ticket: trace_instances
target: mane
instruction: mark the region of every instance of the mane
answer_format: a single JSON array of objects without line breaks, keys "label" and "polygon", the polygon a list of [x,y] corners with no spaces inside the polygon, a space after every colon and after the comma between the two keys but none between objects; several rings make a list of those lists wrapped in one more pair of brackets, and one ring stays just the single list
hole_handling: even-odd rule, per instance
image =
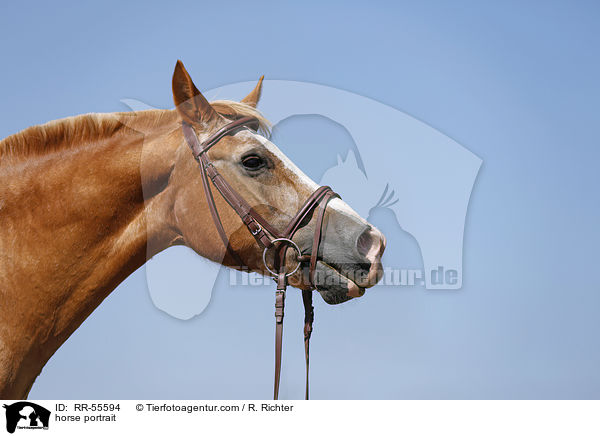
[{"label": "mane", "polygon": [[[0,141],[0,158],[23,157],[43,155],[60,150],[74,148],[83,143],[100,140],[120,134],[138,131],[147,131],[154,126],[170,122],[175,122],[178,116],[175,110],[161,110],[156,109],[132,112],[94,113],[79,115],[57,120],[27,128]],[[251,116],[259,119],[260,129],[264,134],[269,135],[271,126],[268,120],[255,108],[246,104],[227,100],[218,100],[211,103],[215,110],[227,118],[235,119],[247,116]]]}]

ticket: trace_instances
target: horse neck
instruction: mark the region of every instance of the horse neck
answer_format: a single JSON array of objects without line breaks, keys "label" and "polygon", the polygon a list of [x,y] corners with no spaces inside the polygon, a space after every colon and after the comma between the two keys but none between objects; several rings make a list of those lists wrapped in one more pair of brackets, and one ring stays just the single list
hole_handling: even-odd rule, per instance
[{"label": "horse neck", "polygon": [[173,167],[178,142],[173,138],[177,125],[159,126],[143,135],[133,132],[115,135],[37,158],[31,158],[8,169],[0,167],[0,219],[3,224],[0,233],[0,279],[3,284],[0,296],[0,399],[25,397],[44,364],[56,350],[115,287],[144,263],[148,257],[176,242],[179,237],[171,228],[171,193],[168,186],[168,178]]}]

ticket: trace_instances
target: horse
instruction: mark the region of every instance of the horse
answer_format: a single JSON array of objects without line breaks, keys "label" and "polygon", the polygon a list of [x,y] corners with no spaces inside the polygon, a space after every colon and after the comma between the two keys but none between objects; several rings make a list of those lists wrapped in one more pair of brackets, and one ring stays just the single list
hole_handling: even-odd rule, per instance
[{"label": "horse", "polygon": [[[269,123],[257,109],[262,87],[262,77],[254,89],[241,101],[218,100],[209,103],[196,87],[182,62],[177,61],[171,82],[175,109],[79,115],[28,128],[0,141],[0,366],[0,398],[25,399],[46,362],[116,286],[154,255],[172,246],[185,245],[207,259],[240,270],[232,251],[243,261],[243,270],[269,275],[261,251],[250,231],[212,185],[210,189],[229,243],[226,248],[214,225],[198,168],[181,129],[185,123],[201,143],[229,123],[248,116],[258,120],[258,130],[243,128],[223,138],[207,152],[212,164],[232,187],[275,228],[281,229],[319,186],[300,171],[268,138]],[[318,249],[316,271],[323,279],[313,287],[305,264],[289,277],[289,284],[303,291],[316,289],[327,303],[335,304],[359,297],[380,280],[382,273],[381,257],[385,248],[385,236],[338,197],[331,200],[324,211],[322,239]],[[310,255],[317,218],[314,212],[305,219],[293,238],[303,255]],[[288,250],[285,260],[298,261],[293,250]]]}]

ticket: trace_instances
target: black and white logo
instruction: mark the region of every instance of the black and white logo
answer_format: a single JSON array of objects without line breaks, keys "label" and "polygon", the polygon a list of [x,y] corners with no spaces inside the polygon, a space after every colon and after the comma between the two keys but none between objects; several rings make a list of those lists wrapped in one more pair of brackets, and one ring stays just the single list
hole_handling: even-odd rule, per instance
[{"label": "black and white logo", "polygon": [[34,403],[25,401],[21,401],[8,405],[4,405],[6,416],[6,430],[10,433],[14,433],[16,429],[48,429],[49,421],[51,412],[45,408]]}]

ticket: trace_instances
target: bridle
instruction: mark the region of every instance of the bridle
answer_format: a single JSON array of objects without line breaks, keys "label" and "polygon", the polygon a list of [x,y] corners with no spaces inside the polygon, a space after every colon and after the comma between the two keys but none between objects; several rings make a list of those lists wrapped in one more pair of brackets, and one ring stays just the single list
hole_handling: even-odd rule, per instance
[{"label": "bridle", "polygon": [[[277,283],[275,306],[276,329],[274,399],[278,399],[280,379],[285,295],[287,286],[287,278],[296,272],[302,263],[308,262],[308,279],[314,290],[314,276],[316,267],[324,217],[327,205],[330,200],[340,196],[327,186],[319,187],[305,202],[283,231],[279,232],[241,197],[221,175],[208,158],[207,151],[225,137],[246,128],[258,131],[259,121],[252,117],[243,117],[229,123],[200,143],[192,126],[186,122],[182,123],[183,134],[192,151],[194,157],[199,164],[203,187],[211,215],[216,228],[229,254],[241,269],[245,264],[230,244],[219,215],[209,184],[209,179],[225,200],[239,216],[257,242],[263,249],[263,260],[265,268],[274,276]],[[312,303],[312,289],[301,291],[305,311],[304,326],[305,359],[306,363],[306,380],[305,399],[309,398],[309,347],[314,317],[314,309]],[[297,230],[307,224],[307,219],[320,204],[321,206],[317,214],[311,252],[310,256],[303,256],[300,249],[292,239]],[[285,266],[287,249],[291,247],[296,251],[298,264],[292,271],[286,271]],[[274,264],[272,268],[267,264],[267,251],[275,249]]]}]

